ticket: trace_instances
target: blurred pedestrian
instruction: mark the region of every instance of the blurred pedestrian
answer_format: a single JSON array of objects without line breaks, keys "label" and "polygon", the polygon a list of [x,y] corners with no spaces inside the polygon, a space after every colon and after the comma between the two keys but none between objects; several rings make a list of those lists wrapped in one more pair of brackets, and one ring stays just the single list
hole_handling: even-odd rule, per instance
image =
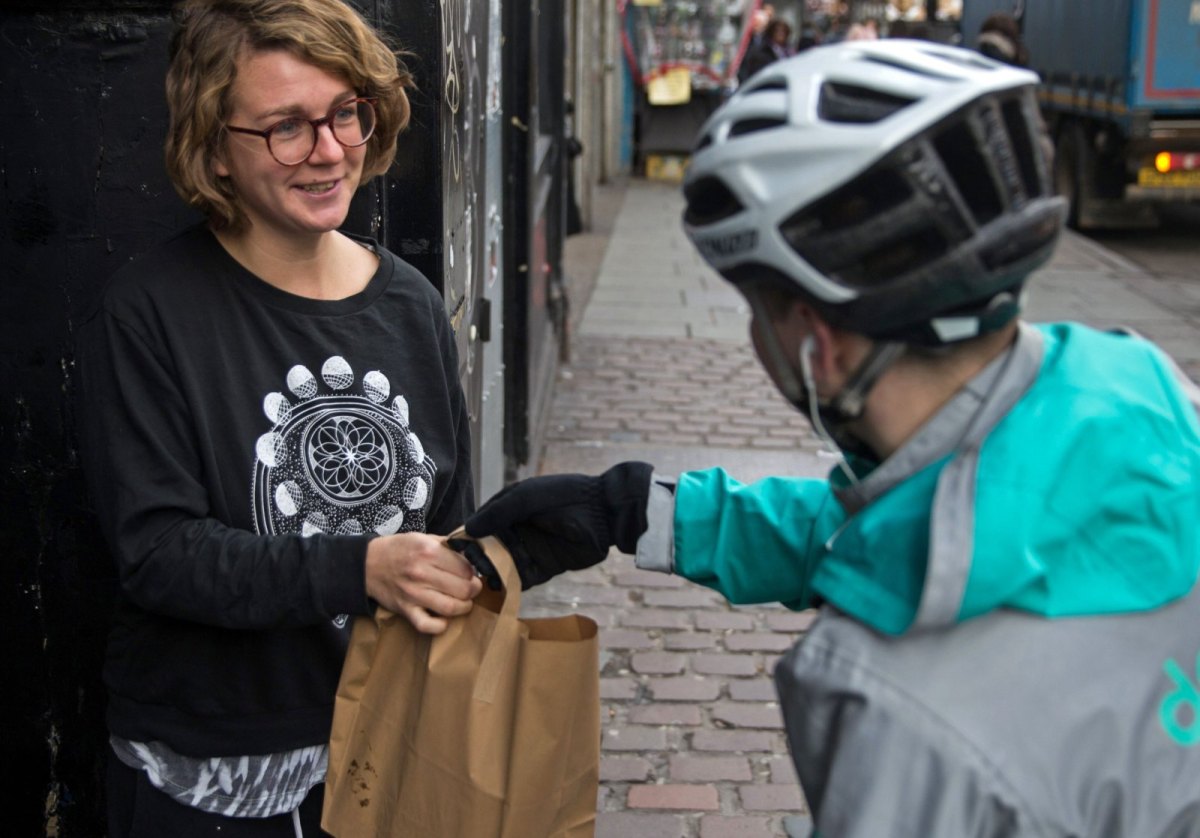
[{"label": "blurred pedestrian", "polygon": [[812,23],[806,23],[801,26],[796,45],[796,52],[798,53],[823,43],[820,29]]},{"label": "blurred pedestrian", "polygon": [[1021,36],[1020,25],[1014,17],[1006,13],[998,12],[987,17],[981,25],[976,44],[978,51],[991,58],[1014,66],[1025,67],[1029,65],[1029,54]]},{"label": "blurred pedestrian", "polygon": [[791,26],[784,20],[777,18],[770,21],[764,29],[760,41],[749,48],[738,71],[739,83],[743,83],[763,68],[776,61],[791,56],[793,52],[790,42]]},{"label": "blurred pedestrian", "polygon": [[878,40],[877,30],[865,22],[859,22],[851,25],[848,29],[844,40],[849,41],[861,41]]},{"label": "blurred pedestrian", "polygon": [[755,9],[752,14],[750,27],[751,31],[751,44],[757,44],[761,41],[765,29],[770,22],[775,16],[775,8],[771,3],[766,3]]}]

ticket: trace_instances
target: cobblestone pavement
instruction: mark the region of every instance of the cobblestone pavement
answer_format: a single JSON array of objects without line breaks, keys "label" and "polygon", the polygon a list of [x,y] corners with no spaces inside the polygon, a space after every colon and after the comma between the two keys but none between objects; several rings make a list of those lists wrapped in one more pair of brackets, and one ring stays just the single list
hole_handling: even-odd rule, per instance
[{"label": "cobblestone pavement", "polygon": [[[580,611],[601,624],[602,763],[597,838],[759,838],[808,835],[811,824],[789,760],[771,674],[776,659],[801,637],[815,615],[774,606],[733,607],[711,591],[674,577],[637,570],[631,558],[614,552],[601,566],[560,577],[526,595],[525,613],[535,615]],[[608,196],[614,215],[595,222],[609,241],[598,247],[595,234],[573,250],[568,240],[567,274],[578,281],[571,361],[559,371],[539,472],[598,472],[622,460],[644,459],[666,474],[720,464],[744,482],[771,474],[824,475],[831,462],[804,422],[776,393],[748,347],[746,311],[738,296],[701,263],[678,227],[683,202],[676,188],[635,179]],[[1030,319],[1070,318],[1105,326],[1126,322],[1163,343],[1193,374],[1200,372],[1198,324],[1166,289],[1155,287],[1130,264],[1077,236],[1066,236],[1052,265],[1031,283]]]},{"label": "cobblestone pavement", "polygon": [[[787,754],[771,673],[776,658],[793,644],[812,619],[811,613],[793,613],[779,607],[734,608],[718,594],[675,577],[635,569],[632,558],[615,553],[603,565],[556,580],[538,593],[548,612],[576,607],[602,624],[601,688],[603,728],[602,791],[597,835],[603,838],[784,835],[786,817],[795,835],[807,834],[804,803]],[[770,473],[775,462],[808,463],[810,472],[820,468],[815,440],[766,379],[748,347],[710,339],[664,338],[613,339],[588,335],[575,342],[573,362],[558,381],[544,471],[579,470],[594,472],[622,459],[645,458],[667,473],[720,463],[747,479]]]}]

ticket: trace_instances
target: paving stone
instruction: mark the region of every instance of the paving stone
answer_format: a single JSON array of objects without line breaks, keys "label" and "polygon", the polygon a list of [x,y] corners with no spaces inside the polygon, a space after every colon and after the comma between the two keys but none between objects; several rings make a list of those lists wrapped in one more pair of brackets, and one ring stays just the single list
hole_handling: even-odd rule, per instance
[{"label": "paving stone", "polygon": [[726,636],[724,640],[725,646],[732,651],[769,651],[782,652],[790,648],[795,642],[795,638],[783,634],[760,632],[735,632]]},{"label": "paving stone", "polygon": [[672,754],[669,761],[669,775],[672,781],[686,782],[751,781],[752,775],[749,760],[741,756],[694,756],[687,754]]},{"label": "paving stone", "polygon": [[678,701],[707,702],[716,699],[720,693],[721,685],[719,681],[690,677],[679,677],[675,678],[652,678],[647,681],[651,699],[657,701]]},{"label": "paving stone", "polygon": [[573,603],[587,606],[594,605],[603,605],[618,606],[628,604],[629,600],[627,591],[606,586],[587,584],[575,584],[563,583],[546,590],[542,595],[543,601],[557,603]]},{"label": "paving stone", "polygon": [[654,769],[650,761],[642,757],[634,756],[602,756],[600,761],[599,776],[601,782],[641,782],[645,781],[653,776]]},{"label": "paving stone", "polygon": [[774,838],[775,833],[771,830],[770,818],[755,816],[748,816],[704,815],[700,821],[700,838]]},{"label": "paving stone", "polygon": [[602,738],[602,749],[608,751],[663,751],[666,747],[666,732],[660,728],[641,726],[619,726],[605,727]]},{"label": "paving stone", "polygon": [[717,790],[714,786],[700,785],[666,784],[641,784],[629,786],[627,802],[631,808],[676,809],[689,811],[706,810],[715,810],[719,808],[719,799]]},{"label": "paving stone", "polygon": [[667,445],[697,445],[703,443],[703,436],[700,434],[690,434],[677,431],[672,432],[650,432],[645,435],[646,440],[653,443],[659,443]]},{"label": "paving stone", "polygon": [[766,676],[754,679],[731,679],[728,683],[729,698],[736,701],[778,701],[778,693],[773,680]]},{"label": "paving stone", "polygon": [[621,617],[620,622],[622,626],[632,628],[692,628],[692,618],[689,613],[676,610],[668,610],[641,608],[636,610],[629,610]]},{"label": "paving stone", "polygon": [[728,725],[736,728],[783,729],[783,721],[780,708],[774,703],[725,702],[712,706],[711,715],[714,722]]},{"label": "paving stone", "polygon": [[803,795],[799,785],[766,784],[764,785],[743,785],[738,787],[738,794],[744,808],[748,811],[778,811],[807,812]]},{"label": "paving stone", "polygon": [[724,602],[724,598],[720,594],[698,586],[694,586],[689,589],[675,590],[651,590],[646,592],[644,596],[644,602],[647,606],[656,607],[679,608],[700,608],[719,604]]},{"label": "paving stone", "polygon": [[778,734],[754,730],[700,730],[692,734],[692,748],[697,751],[746,752],[778,752],[784,750],[782,738]]},{"label": "paving stone", "polygon": [[646,631],[623,629],[602,629],[599,634],[600,645],[605,648],[628,649],[637,649],[654,648],[657,642]]},{"label": "paving stone", "polygon": [[794,761],[789,757],[779,756],[770,758],[766,761],[770,774],[771,783],[790,784],[797,784],[798,780],[795,769]]},{"label": "paving stone", "polygon": [[794,447],[794,442],[789,438],[773,436],[758,436],[750,439],[749,444],[751,448],[786,450]]},{"label": "paving stone", "polygon": [[717,639],[713,634],[707,633],[679,632],[666,632],[662,638],[665,648],[671,650],[688,650],[711,649],[717,646]]},{"label": "paving stone", "polygon": [[600,678],[600,699],[605,700],[632,700],[637,697],[638,689],[638,683],[635,679],[624,677],[616,678]]},{"label": "paving stone", "polygon": [[703,723],[703,714],[699,705],[691,704],[669,703],[655,704],[651,703],[634,707],[629,710],[629,721],[634,724],[645,725],[678,725],[697,726]]},{"label": "paving stone", "polygon": [[[630,606],[614,606],[592,605],[580,607],[565,608],[560,604],[552,603],[542,609],[543,613],[537,616],[561,616],[565,613],[574,613],[588,617],[596,622],[601,629],[617,627],[618,622],[629,610]],[[523,603],[522,610],[522,616],[532,616],[527,614]]]},{"label": "paving stone", "polygon": [[697,613],[695,619],[697,629],[705,630],[725,630],[748,631],[754,628],[754,618],[747,614],[728,611],[708,611]]},{"label": "paving stone", "polygon": [[642,674],[667,675],[683,673],[688,659],[682,655],[663,652],[639,652],[631,655],[631,668],[636,672]]},{"label": "paving stone", "polygon": [[723,653],[703,654],[690,655],[690,664],[693,671],[702,674],[741,676],[752,676],[760,674],[759,664],[756,658],[751,655]]},{"label": "paving stone", "polygon": [[[744,426],[752,428],[757,432],[763,429],[773,427],[778,425],[778,417],[766,416],[756,413],[752,413],[748,415],[737,415],[730,417],[731,423],[735,426]],[[798,416],[797,421],[803,421]]]},{"label": "paving stone", "polygon": [[630,812],[603,812],[597,815],[595,838],[679,838],[688,834],[688,818],[678,815],[656,814],[645,814]]},{"label": "paving stone", "polygon": [[733,433],[712,433],[704,436],[704,443],[709,446],[713,447],[728,448],[741,448],[749,446],[750,438],[748,435]]}]

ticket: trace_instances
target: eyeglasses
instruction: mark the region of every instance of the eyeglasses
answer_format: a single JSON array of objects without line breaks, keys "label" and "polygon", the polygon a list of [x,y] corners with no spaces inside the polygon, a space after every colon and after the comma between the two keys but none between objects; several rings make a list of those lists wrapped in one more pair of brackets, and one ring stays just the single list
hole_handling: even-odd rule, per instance
[{"label": "eyeglasses", "polygon": [[369,140],[375,127],[374,99],[364,98],[354,98],[338,104],[325,117],[314,120],[301,117],[288,117],[273,124],[264,130],[259,130],[226,125],[226,130],[262,137],[266,142],[269,151],[276,161],[285,166],[297,166],[307,161],[316,147],[319,128],[328,124],[335,140],[345,148],[361,147]]}]

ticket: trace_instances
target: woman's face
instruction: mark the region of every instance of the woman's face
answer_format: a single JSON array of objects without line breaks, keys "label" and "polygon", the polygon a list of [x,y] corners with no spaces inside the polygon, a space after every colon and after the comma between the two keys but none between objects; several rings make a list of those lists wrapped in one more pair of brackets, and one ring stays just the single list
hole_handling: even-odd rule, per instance
[{"label": "woman's face", "polygon": [[[331,232],[344,222],[352,198],[361,180],[366,147],[346,148],[335,139],[327,125],[318,129],[316,145],[308,158],[297,166],[284,166],[274,159],[263,137],[227,132],[224,145],[213,165],[216,174],[231,178],[238,203],[251,222],[247,236],[293,239]],[[335,106],[358,95],[351,84],[282,50],[252,52],[239,59],[236,79],[231,89],[229,126],[265,130],[287,116],[321,120]]]}]

